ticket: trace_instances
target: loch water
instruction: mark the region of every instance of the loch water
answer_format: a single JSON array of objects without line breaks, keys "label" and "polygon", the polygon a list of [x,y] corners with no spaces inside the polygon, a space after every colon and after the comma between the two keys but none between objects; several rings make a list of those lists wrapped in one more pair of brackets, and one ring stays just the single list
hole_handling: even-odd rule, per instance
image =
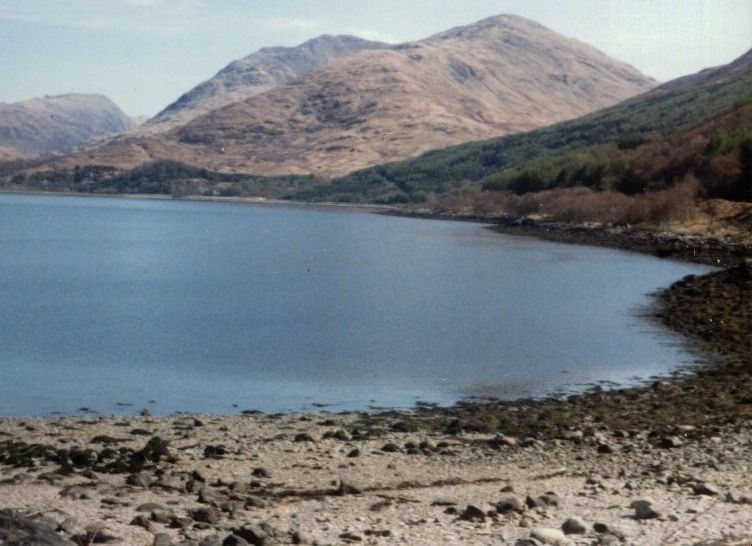
[{"label": "loch water", "polygon": [[707,267],[611,249],[554,243],[497,234],[476,223],[401,218],[348,208],[43,195],[0,195],[0,416],[14,416],[82,413],[133,414],[143,407],[158,415],[172,412],[231,413],[246,409],[269,411],[405,408],[420,402],[447,404],[470,397],[514,398],[573,392],[595,384],[630,384],[693,363],[696,359],[677,336],[640,316],[650,302],[650,293],[688,274],[703,274]]}]

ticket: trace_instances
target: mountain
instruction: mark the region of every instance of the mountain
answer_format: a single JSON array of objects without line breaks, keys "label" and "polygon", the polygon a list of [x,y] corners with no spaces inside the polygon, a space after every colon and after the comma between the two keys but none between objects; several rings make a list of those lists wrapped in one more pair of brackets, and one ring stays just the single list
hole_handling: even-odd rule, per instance
[{"label": "mountain", "polygon": [[7,155],[28,156],[43,155],[68,151],[91,142],[95,138],[122,132],[131,127],[132,122],[117,106],[104,96],[92,94],[67,94],[56,96],[49,96],[10,104],[0,103],[0,147],[6,150]]},{"label": "mountain", "polygon": [[[668,82],[647,93],[580,118],[528,132],[435,150],[413,159],[381,165],[357,171],[319,187],[290,195],[292,199],[311,200],[377,202],[421,201],[428,195],[442,195],[460,187],[471,186],[502,190],[526,177],[533,189],[553,187],[556,183],[583,184],[593,175],[587,171],[589,158],[605,155],[602,163],[610,163],[615,151],[632,150],[645,153],[652,139],[676,133],[674,137],[665,140],[661,153],[666,156],[688,156],[681,150],[696,152],[697,146],[681,139],[697,135],[694,125],[703,124],[702,137],[710,140],[714,130],[731,130],[741,138],[751,132],[748,115],[743,115],[752,99],[752,49],[732,63]],[[633,153],[632,164],[639,165],[643,158]],[[601,165],[590,162],[592,169],[601,169]],[[605,150],[598,148],[607,145],[612,147]],[[673,146],[666,150],[668,141]],[[610,174],[607,169],[600,174]]]},{"label": "mountain", "polygon": [[274,47],[266,48],[231,63],[221,70],[213,77],[190,90],[165,108],[140,129],[144,132],[161,132],[185,123],[202,114],[231,103],[249,98],[289,82],[337,59],[359,51],[389,48],[388,44],[361,39],[353,36],[342,35],[338,36],[324,35],[305,42],[297,47]]},{"label": "mountain", "polygon": [[308,173],[325,177],[338,176],[369,165],[408,158],[432,149],[493,136],[521,132],[584,114],[648,90],[656,83],[630,67],[581,42],[564,37],[532,21],[514,16],[497,16],[466,27],[458,27],[418,42],[353,53],[285,84],[204,114],[166,133],[147,136],[126,136],[95,150],[66,159],[60,166],[99,164],[128,169],[152,160],[170,159],[213,170],[271,175]]}]

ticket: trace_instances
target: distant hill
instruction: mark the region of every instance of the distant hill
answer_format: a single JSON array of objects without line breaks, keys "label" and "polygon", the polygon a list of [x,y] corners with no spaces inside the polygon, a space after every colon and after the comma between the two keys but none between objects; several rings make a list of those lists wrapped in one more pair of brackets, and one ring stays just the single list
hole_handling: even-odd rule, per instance
[{"label": "distant hill", "polygon": [[[588,179],[587,163],[598,170],[598,162],[614,162],[617,152],[640,151],[650,155],[632,152],[628,155],[637,170],[661,146],[651,141],[676,133],[675,137],[665,139],[662,153],[682,156],[690,162],[698,147],[681,138],[692,135],[710,139],[714,130],[733,129],[729,142],[736,138],[741,143],[749,127],[749,103],[752,99],[752,50],[731,63],[669,82],[649,92],[614,106],[574,120],[528,132],[432,151],[414,159],[380,165],[355,172],[318,187],[290,195],[292,199],[370,202],[400,202],[421,201],[432,195],[444,195],[455,189],[470,186],[501,189],[530,190],[543,189],[561,184],[585,184]],[[603,170],[602,175],[614,175],[613,171]],[[661,177],[665,181],[669,175],[664,173]],[[611,149],[598,148],[611,144]],[[670,141],[672,150],[665,148]]]},{"label": "distant hill", "polygon": [[[369,165],[412,157],[432,149],[493,136],[515,133],[576,117],[651,89],[656,83],[633,68],[581,42],[564,37],[532,21],[513,16],[499,16],[432,36],[422,41],[380,49],[378,44],[334,61],[303,76],[246,99],[215,109],[163,134],[123,137],[89,152],[75,155],[58,163],[59,168],[96,164],[128,169],[153,160],[169,159],[216,171],[243,172],[266,175],[311,174],[323,177],[338,176]],[[159,119],[197,104],[208,104],[226,91],[228,84],[210,80],[205,92],[197,88],[154,119]]]},{"label": "distant hill", "polygon": [[388,44],[366,40],[352,36],[343,35],[337,36],[324,35],[307,41],[297,47],[274,47],[264,48],[226,66],[215,75],[184,94],[164,109],[139,129],[144,132],[162,132],[183,124],[200,115],[220,107],[249,98],[291,81],[331,62],[359,51],[389,48]]},{"label": "distant hill", "polygon": [[131,120],[111,101],[102,95],[88,94],[67,94],[33,99],[10,104],[0,103],[0,150],[6,150],[3,155],[27,157],[69,151],[86,144],[99,137],[123,132],[132,126]]}]

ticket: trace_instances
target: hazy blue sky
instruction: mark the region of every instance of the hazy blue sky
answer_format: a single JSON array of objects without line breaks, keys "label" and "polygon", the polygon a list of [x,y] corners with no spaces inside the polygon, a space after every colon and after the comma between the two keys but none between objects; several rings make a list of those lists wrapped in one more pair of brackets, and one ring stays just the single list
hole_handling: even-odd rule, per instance
[{"label": "hazy blue sky", "polygon": [[752,0],[222,0],[0,0],[0,65],[4,71],[0,83],[0,101],[11,102],[42,95],[69,92],[98,92],[109,96],[130,115],[153,114],[199,82],[211,76],[230,61],[269,45],[295,45],[316,35],[346,33],[393,42],[419,39],[439,31],[502,13],[510,13],[533,19],[560,33],[590,43],[612,56],[630,63],[647,74],[663,81],[730,61],[752,47]]}]

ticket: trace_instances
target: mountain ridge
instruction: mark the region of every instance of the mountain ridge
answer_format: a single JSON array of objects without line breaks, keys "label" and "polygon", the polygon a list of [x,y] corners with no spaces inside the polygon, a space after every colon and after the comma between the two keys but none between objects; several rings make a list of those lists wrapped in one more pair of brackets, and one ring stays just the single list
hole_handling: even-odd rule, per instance
[{"label": "mountain ridge", "polygon": [[12,103],[0,103],[0,148],[5,149],[7,154],[15,153],[19,157],[25,157],[65,152],[87,144],[96,139],[128,130],[133,125],[131,119],[108,98],[100,94],[68,93],[66,94],[40,97]]},{"label": "mountain ridge", "polygon": [[592,47],[560,35],[532,21],[512,16],[501,16],[440,33],[424,40],[352,53],[265,92],[215,109],[161,135],[127,136],[89,153],[68,159],[66,165],[96,163],[129,169],[150,160],[164,159],[175,160],[213,170],[267,175],[310,174],[327,177],[337,176],[371,165],[416,156],[429,150],[489,137],[523,131],[575,117],[651,89],[656,82]]},{"label": "mountain ridge", "polygon": [[185,93],[144,124],[142,131],[148,133],[167,131],[211,110],[251,97],[295,79],[338,58],[363,50],[390,48],[390,44],[362,39],[356,36],[324,34],[293,47],[276,46],[263,48],[240,59],[231,62],[220,70],[212,77],[202,82]]}]

